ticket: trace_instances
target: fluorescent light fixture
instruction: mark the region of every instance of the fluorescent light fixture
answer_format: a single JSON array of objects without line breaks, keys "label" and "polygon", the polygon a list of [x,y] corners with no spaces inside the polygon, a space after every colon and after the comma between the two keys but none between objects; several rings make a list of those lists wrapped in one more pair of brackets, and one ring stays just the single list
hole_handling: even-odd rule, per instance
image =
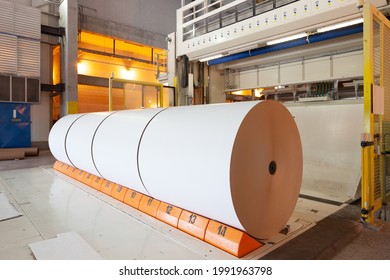
[{"label": "fluorescent light fixture", "polygon": [[297,39],[307,37],[308,34],[306,33],[301,33],[297,34],[281,38],[269,41],[265,44],[269,45],[272,45],[281,43]]},{"label": "fluorescent light fixture", "polygon": [[203,62],[219,58],[223,56],[222,54],[218,54],[216,55],[215,55],[204,58],[199,59],[199,62]]},{"label": "fluorescent light fixture", "polygon": [[258,48],[258,44],[253,44],[251,45],[250,45],[243,47],[238,48],[229,50],[227,53],[229,55],[242,52],[247,51]]},{"label": "fluorescent light fixture", "polygon": [[358,24],[363,22],[364,21],[363,18],[359,18],[352,20],[343,22],[336,24],[327,26],[320,28],[317,29],[317,32],[320,33],[326,32],[329,31],[346,27]]}]

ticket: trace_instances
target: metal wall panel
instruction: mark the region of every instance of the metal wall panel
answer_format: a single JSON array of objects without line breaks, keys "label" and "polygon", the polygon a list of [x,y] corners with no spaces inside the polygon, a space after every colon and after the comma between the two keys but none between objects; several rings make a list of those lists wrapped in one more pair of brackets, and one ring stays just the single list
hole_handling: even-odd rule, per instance
[{"label": "metal wall panel", "polygon": [[330,57],[325,57],[323,58],[317,58],[309,60],[306,60],[304,65],[305,69],[305,80],[308,81],[319,81],[324,80],[331,79],[331,62]]},{"label": "metal wall panel", "polygon": [[280,83],[283,84],[293,84],[303,80],[303,65],[301,61],[298,62],[288,63],[281,65],[280,66]]},{"label": "metal wall panel", "polygon": [[40,43],[41,42],[27,39],[18,38],[17,43],[18,54],[17,55],[17,72],[18,76],[35,77],[40,77]]},{"label": "metal wall panel", "polygon": [[32,79],[28,78],[27,81],[27,102],[39,102],[40,100],[40,83],[39,79]]},{"label": "metal wall panel", "polygon": [[0,18],[0,32],[9,33],[14,33],[14,4],[9,2],[0,1],[0,11],[1,9]]},{"label": "metal wall panel", "polygon": [[273,86],[279,84],[279,73],[278,66],[272,66],[270,67],[259,69],[259,78],[260,86],[262,87]]},{"label": "metal wall panel", "polygon": [[16,36],[7,35],[3,34],[0,34],[0,73],[9,74],[17,74],[17,59],[16,61],[17,53],[17,40]]},{"label": "metal wall panel", "polygon": [[341,78],[358,77],[363,76],[363,69],[364,65],[363,60],[363,55],[362,51],[354,52],[343,54],[333,56],[333,77],[341,79]]},{"label": "metal wall panel", "polygon": [[250,70],[252,71],[242,72],[240,74],[240,87],[243,88],[244,88],[244,86],[249,88],[253,88],[257,87],[258,81],[258,74],[257,70]]},{"label": "metal wall panel", "polygon": [[16,35],[35,39],[40,40],[41,36],[41,14],[38,9],[32,8],[25,6],[15,5],[15,31]]},{"label": "metal wall panel", "polygon": [[12,77],[12,100],[10,101],[19,102],[25,102],[26,100],[26,87],[25,78],[17,77]]},{"label": "metal wall panel", "polygon": [[0,76],[0,101],[10,101],[10,76]]}]

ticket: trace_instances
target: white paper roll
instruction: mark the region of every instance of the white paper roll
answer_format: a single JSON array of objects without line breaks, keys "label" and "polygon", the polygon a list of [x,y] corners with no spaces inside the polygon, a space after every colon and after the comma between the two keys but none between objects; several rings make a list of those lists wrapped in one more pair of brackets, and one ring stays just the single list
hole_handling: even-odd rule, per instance
[{"label": "white paper roll", "polygon": [[66,116],[59,119],[52,128],[49,135],[48,141],[50,150],[54,157],[58,160],[69,165],[74,165],[70,161],[67,154],[65,146],[66,137],[70,127],[72,126],[75,121],[85,114],[72,114]]},{"label": "white paper roll", "polygon": [[[95,136],[93,143],[93,156],[95,164],[101,176],[106,179],[130,188],[139,192],[150,195],[144,188],[139,176],[137,160],[138,147],[140,142],[141,137],[148,123],[160,112],[165,109],[159,108],[158,109],[118,111],[104,120],[97,130]],[[158,145],[158,138],[155,144]]]},{"label": "white paper roll", "polygon": [[302,149],[298,129],[289,111],[282,105],[274,101],[246,102],[242,103],[170,108],[160,113],[147,127],[141,141],[139,152],[139,171],[145,187],[152,196],[161,200],[241,229],[258,238],[267,238],[281,230],[289,219],[297,201],[302,177]]},{"label": "white paper roll", "polygon": [[77,168],[86,171],[90,173],[101,177],[94,164],[92,154],[92,143],[95,133],[99,126],[104,120],[108,116],[114,112],[102,112],[100,113],[96,113],[86,114],[77,119],[70,128],[67,134],[65,145],[68,157],[71,163]]},{"label": "white paper roll", "polygon": [[122,111],[114,113],[90,114],[81,117],[73,115],[66,116],[54,126],[49,137],[50,147],[54,156],[59,160],[67,163],[72,162],[76,167],[132,189],[151,195],[155,198],[243,230],[258,238],[267,238],[281,230],[290,217],[297,201],[302,177],[302,150],[298,129],[292,116],[284,106],[274,101],[180,107],[161,109]]}]

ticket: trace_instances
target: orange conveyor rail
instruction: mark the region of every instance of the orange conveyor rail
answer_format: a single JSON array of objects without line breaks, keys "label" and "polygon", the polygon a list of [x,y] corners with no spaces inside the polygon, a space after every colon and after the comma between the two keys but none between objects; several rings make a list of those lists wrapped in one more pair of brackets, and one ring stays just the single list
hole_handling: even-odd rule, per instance
[{"label": "orange conveyor rail", "polygon": [[158,200],[125,187],[101,178],[97,176],[58,161],[52,166],[56,170],[76,180],[120,201],[153,217],[163,222],[225,251],[239,258],[244,256],[265,245],[258,241],[246,233],[242,231],[219,222],[185,210]]}]

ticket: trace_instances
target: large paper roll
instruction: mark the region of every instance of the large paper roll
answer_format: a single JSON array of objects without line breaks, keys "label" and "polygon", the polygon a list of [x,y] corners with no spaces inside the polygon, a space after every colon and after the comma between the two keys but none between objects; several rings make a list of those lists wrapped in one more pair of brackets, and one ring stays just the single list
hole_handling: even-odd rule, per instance
[{"label": "large paper roll", "polygon": [[144,133],[139,150],[139,167],[141,177],[146,188],[151,195],[159,199],[246,231],[257,238],[268,238],[283,228],[291,215],[296,203],[300,188],[302,176],[302,149],[298,129],[289,111],[282,105],[274,101],[248,102],[244,103],[171,108],[162,112],[151,121]]},{"label": "large paper roll", "polygon": [[[134,190],[145,194],[149,194],[145,189],[139,176],[137,159],[138,147],[143,133],[149,122],[160,112],[165,109],[159,108],[158,109],[138,110],[131,110],[119,111],[109,116],[99,127],[96,132],[92,148],[93,156],[96,167],[102,177],[106,179],[122,185],[130,187]],[[154,144],[158,145],[158,141]]]},{"label": "large paper roll", "polygon": [[69,161],[77,168],[88,172],[101,177],[101,175],[96,168],[93,158],[92,151],[92,143],[94,139],[95,134],[99,127],[106,118],[114,112],[101,112],[97,113],[86,114],[77,119],[69,129],[67,134],[66,141],[65,145]]},{"label": "large paper roll", "polygon": [[48,141],[50,150],[54,157],[58,160],[69,165],[73,165],[69,159],[67,153],[65,144],[67,135],[70,128],[74,123],[74,122],[85,114],[71,114],[58,120],[52,128],[49,135]]},{"label": "large paper roll", "polygon": [[[53,128],[49,141],[63,143],[66,148],[50,143],[53,154],[58,160],[66,162],[69,157],[75,166],[89,172],[94,169],[104,178],[149,195],[155,198],[243,230],[258,238],[267,238],[282,229],[290,217],[297,201],[302,177],[302,150],[298,129],[292,116],[284,106],[274,101],[208,105],[145,110],[122,111],[103,117],[89,114],[83,117],[67,116]],[[66,137],[65,144],[59,137]]]}]

